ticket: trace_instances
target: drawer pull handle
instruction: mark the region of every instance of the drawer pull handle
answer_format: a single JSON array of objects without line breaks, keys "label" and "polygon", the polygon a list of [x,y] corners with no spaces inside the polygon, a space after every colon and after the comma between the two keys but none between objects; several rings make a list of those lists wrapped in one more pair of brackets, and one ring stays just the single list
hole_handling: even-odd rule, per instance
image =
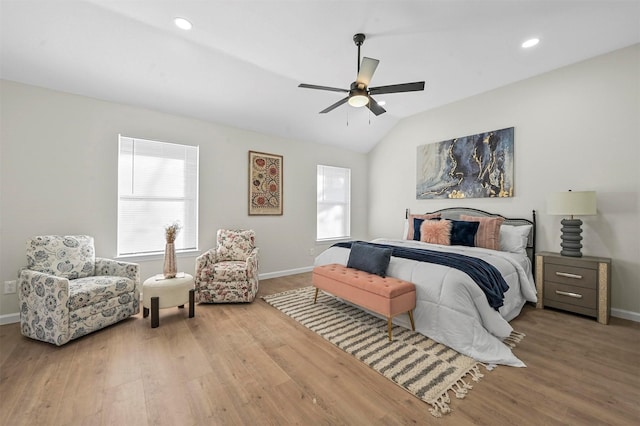
[{"label": "drawer pull handle", "polygon": [[574,298],[581,299],[583,296],[580,294],[575,293],[556,290],[555,293],[559,295],[566,296]]},{"label": "drawer pull handle", "polygon": [[583,277],[581,275],[568,273],[562,272],[556,272],[554,273],[558,276],[575,279],[582,279]]}]

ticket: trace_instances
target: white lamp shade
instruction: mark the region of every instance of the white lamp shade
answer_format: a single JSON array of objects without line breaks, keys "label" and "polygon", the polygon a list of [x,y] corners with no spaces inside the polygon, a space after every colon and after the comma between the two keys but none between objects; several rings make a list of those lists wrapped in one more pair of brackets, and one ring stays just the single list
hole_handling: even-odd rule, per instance
[{"label": "white lamp shade", "polygon": [[547,200],[547,213],[551,215],[575,215],[579,216],[588,215],[597,215],[596,192],[594,191],[568,191],[550,194]]}]

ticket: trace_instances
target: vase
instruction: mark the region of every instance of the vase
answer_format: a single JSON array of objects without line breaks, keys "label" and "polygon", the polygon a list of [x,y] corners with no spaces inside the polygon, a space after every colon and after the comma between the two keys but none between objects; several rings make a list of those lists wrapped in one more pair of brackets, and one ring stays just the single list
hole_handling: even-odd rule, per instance
[{"label": "vase", "polygon": [[164,260],[163,273],[165,279],[171,278],[175,278],[177,273],[177,267],[175,250],[174,243],[166,243],[165,250]]}]

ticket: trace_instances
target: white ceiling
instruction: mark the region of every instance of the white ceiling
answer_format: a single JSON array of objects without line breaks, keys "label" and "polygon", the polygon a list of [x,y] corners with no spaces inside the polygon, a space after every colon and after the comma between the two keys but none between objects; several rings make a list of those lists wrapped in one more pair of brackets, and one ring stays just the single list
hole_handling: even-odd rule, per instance
[{"label": "white ceiling", "polygon": [[[516,0],[420,1],[285,1],[263,0],[198,1],[158,0],[119,1],[105,0],[1,0],[1,78],[111,101],[125,103],[229,125],[279,137],[336,145],[367,153],[400,119],[591,57],[640,42],[640,0],[614,1],[573,0],[537,1]],[[356,109],[346,104],[325,115],[318,112],[345,96],[340,93],[297,88],[299,83],[348,88],[357,73],[357,49],[351,38],[359,31],[367,35],[361,54],[381,60],[370,86],[426,80],[426,91],[376,96],[377,101],[386,101],[387,113],[376,117],[365,108]],[[176,28],[172,20],[178,16],[188,18],[194,25],[189,33]],[[541,38],[539,45],[526,51],[519,46],[523,41],[533,36]]]}]

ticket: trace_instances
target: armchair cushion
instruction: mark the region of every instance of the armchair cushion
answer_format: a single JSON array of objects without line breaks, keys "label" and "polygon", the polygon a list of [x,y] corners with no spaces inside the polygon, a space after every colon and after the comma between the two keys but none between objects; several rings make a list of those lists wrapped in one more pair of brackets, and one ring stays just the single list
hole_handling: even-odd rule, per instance
[{"label": "armchair cushion", "polygon": [[227,282],[236,281],[248,281],[248,276],[247,265],[245,262],[237,261],[225,261],[213,265],[213,275],[217,281]]},{"label": "armchair cushion", "polygon": [[255,234],[253,230],[229,230],[221,229],[217,231],[217,245],[216,252],[218,261],[245,261],[251,254],[255,246]]},{"label": "armchair cushion", "polygon": [[[94,277],[87,277],[73,280],[73,284],[69,289],[69,298],[68,305],[70,310],[74,310],[78,309],[101,302],[116,298],[120,299],[124,295],[131,295],[135,288],[135,282],[128,278],[116,276],[96,276]],[[126,300],[120,302],[122,304],[130,303],[130,296],[125,296]]]},{"label": "armchair cushion", "polygon": [[38,236],[31,239],[27,245],[27,263],[29,269],[47,274],[70,279],[82,278],[95,275],[95,257],[93,237],[84,235],[72,236],[62,236],[52,235],[50,236]]}]

